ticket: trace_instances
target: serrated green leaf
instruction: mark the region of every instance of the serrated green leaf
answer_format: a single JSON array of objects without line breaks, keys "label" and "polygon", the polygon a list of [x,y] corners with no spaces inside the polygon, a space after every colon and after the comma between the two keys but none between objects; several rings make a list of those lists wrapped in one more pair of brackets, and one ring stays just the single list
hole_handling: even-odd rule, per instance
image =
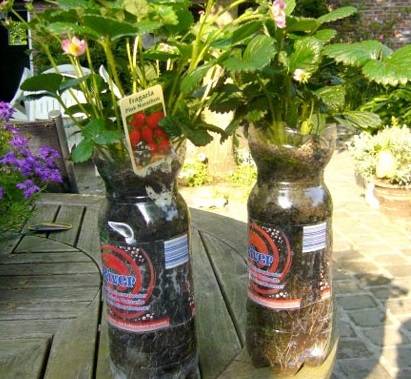
[{"label": "serrated green leaf", "polygon": [[183,34],[190,29],[190,28],[194,21],[193,15],[192,14],[189,10],[182,7],[178,7],[176,11],[176,15],[178,20],[177,24],[173,25],[168,25],[166,28],[167,31],[173,34]]},{"label": "serrated green leaf", "polygon": [[258,35],[251,40],[247,45],[241,57],[232,56],[224,61],[222,63],[223,67],[230,71],[234,72],[247,71],[251,72],[262,69],[269,64],[276,54],[276,50],[273,39],[264,35]]},{"label": "serrated green leaf", "polygon": [[165,117],[159,122],[159,124],[164,131],[171,137],[169,138],[176,138],[180,136],[181,136],[182,132],[181,128],[180,128],[178,119],[173,116],[169,115]]},{"label": "serrated green leaf", "polygon": [[198,85],[201,80],[202,80],[209,70],[211,68],[207,65],[199,67],[198,68],[183,78],[180,85],[180,91],[184,94],[188,94],[194,91]]},{"label": "serrated green leaf", "polygon": [[336,62],[359,67],[371,60],[375,60],[385,56],[389,55],[393,52],[379,41],[372,40],[353,43],[343,43],[333,44],[325,47],[323,51],[324,55],[334,59]]},{"label": "serrated green leaf", "polygon": [[139,31],[137,27],[127,22],[117,20],[113,18],[97,15],[87,15],[83,17],[84,26],[92,30],[99,35],[108,37],[113,40],[126,36],[135,36]]},{"label": "serrated green leaf", "polygon": [[290,72],[294,72],[297,69],[302,69],[309,73],[314,73],[318,68],[318,66],[321,61],[322,55],[321,57],[322,43],[314,37],[307,37],[296,41],[293,53],[289,57],[289,68]]},{"label": "serrated green leaf", "polygon": [[47,30],[51,33],[58,34],[60,35],[69,33],[77,35],[86,35],[91,36],[95,38],[98,38],[99,34],[93,30],[87,27],[81,26],[71,22],[56,21],[58,22],[55,22],[51,23],[47,26]]},{"label": "serrated green leaf", "polygon": [[46,74],[40,74],[29,78],[25,80],[22,84],[20,88],[25,91],[48,91],[52,93],[57,93],[63,80],[63,76],[59,74],[55,73],[50,73]]},{"label": "serrated green leaf", "polygon": [[87,80],[90,76],[90,74],[77,78],[71,78],[63,80],[59,88],[59,92],[61,93],[71,88],[77,87],[78,85]]},{"label": "serrated green leaf", "polygon": [[337,20],[345,18],[353,15],[358,12],[356,8],[351,6],[346,6],[348,7],[344,7],[338,8],[322,16],[317,19],[320,24],[337,21]]},{"label": "serrated green leaf", "polygon": [[234,117],[233,121],[229,124],[225,130],[226,136],[221,139],[221,142],[223,142],[229,137],[233,135],[234,135],[235,131],[240,127],[240,120],[235,117]]},{"label": "serrated green leaf", "polygon": [[333,29],[324,29],[317,31],[314,36],[317,39],[324,43],[324,44],[329,42],[337,35],[337,31]]},{"label": "serrated green leaf", "polygon": [[107,126],[106,121],[102,119],[93,119],[88,122],[88,124],[83,128],[82,133],[86,140],[90,140],[99,145],[106,145],[118,142],[122,137],[121,133],[115,130],[110,130]]},{"label": "serrated green leaf", "polygon": [[348,127],[364,129],[376,129],[381,125],[381,121],[380,117],[376,114],[371,112],[351,111],[346,111],[333,117],[343,125]]},{"label": "serrated green leaf", "polygon": [[204,146],[211,142],[214,138],[208,133],[206,129],[196,129],[184,128],[183,133],[187,139],[189,139],[194,145],[199,146]]},{"label": "serrated green leaf", "polygon": [[83,104],[81,104],[81,106],[78,104],[73,105],[69,107],[66,111],[67,114],[74,115],[80,113],[84,113],[83,110],[84,109],[87,113],[89,115],[93,114],[93,108],[91,104],[85,103]]},{"label": "serrated green leaf", "polygon": [[57,3],[59,7],[64,9],[77,8],[88,8],[90,5],[89,1],[85,0],[58,0]]},{"label": "serrated green leaf", "polygon": [[336,112],[340,111],[344,109],[345,101],[345,87],[341,85],[334,86],[326,86],[314,92],[324,103],[332,112]]},{"label": "serrated green leaf", "polygon": [[149,6],[148,2],[145,0],[123,0],[123,6],[126,11],[136,16],[142,18],[148,15],[150,9]]},{"label": "serrated green leaf", "polygon": [[71,154],[72,158],[75,163],[79,163],[84,162],[88,160],[92,157],[94,149],[94,145],[93,141],[87,139],[83,139],[79,144],[80,145],[76,145]]},{"label": "serrated green leaf", "polygon": [[363,73],[367,78],[380,84],[395,86],[399,84],[405,84],[411,80],[411,45],[407,45],[395,51],[392,55],[386,57],[381,61],[370,61],[365,64],[362,70]]},{"label": "serrated green leaf", "polygon": [[296,6],[296,0],[285,0],[286,5],[285,12],[287,16],[291,15],[294,10]]},{"label": "serrated green leaf", "polygon": [[287,20],[287,31],[290,32],[305,32],[310,33],[316,30],[320,25],[316,19],[311,18],[293,17],[289,17]]}]

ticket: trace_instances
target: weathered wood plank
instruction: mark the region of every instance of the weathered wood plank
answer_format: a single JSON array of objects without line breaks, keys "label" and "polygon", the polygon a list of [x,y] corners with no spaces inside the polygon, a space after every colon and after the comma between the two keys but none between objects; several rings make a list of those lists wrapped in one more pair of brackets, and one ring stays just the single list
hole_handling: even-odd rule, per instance
[{"label": "weathered wood plank", "polygon": [[[23,320],[41,320],[60,319],[64,320],[76,318],[80,312],[69,311],[64,313],[57,311],[42,311],[36,312],[30,311],[26,313],[20,313],[9,310],[9,312],[1,310],[0,313],[0,322],[4,321]],[[3,307],[3,303],[1,306]]]},{"label": "weathered wood plank", "polygon": [[58,242],[47,238],[43,238],[36,236],[25,236],[21,241],[15,251],[16,253],[25,252],[35,253],[40,252],[59,252],[76,251],[77,249],[69,245]]},{"label": "weathered wood plank", "polygon": [[72,251],[70,252],[63,252],[58,254],[52,253],[38,253],[34,254],[30,253],[22,253],[9,255],[4,257],[0,257],[0,265],[14,264],[33,263],[67,263],[90,262],[90,258],[81,252],[77,251]]},{"label": "weathered wood plank", "polygon": [[53,233],[49,234],[49,238],[66,244],[73,245],[75,244],[80,226],[84,209],[84,207],[80,206],[74,206],[63,204],[60,209],[58,213],[56,218],[56,222],[64,223],[68,223],[72,225],[71,229],[63,232]]},{"label": "weathered wood plank", "polygon": [[13,234],[9,234],[5,236],[0,236],[0,256],[10,254],[18,244],[22,237],[22,235],[15,233]]},{"label": "weathered wood plank", "polygon": [[101,269],[100,246],[100,239],[98,227],[98,222],[99,208],[92,208],[88,207],[86,210],[81,228],[77,245],[77,248],[80,249],[90,255],[92,258]]},{"label": "weathered wood plank", "polygon": [[109,364],[109,346],[108,327],[106,319],[106,314],[107,310],[106,303],[103,303],[102,314],[101,319],[100,330],[100,334],[97,360],[96,375],[96,379],[112,379],[111,370]]},{"label": "weathered wood plank", "polygon": [[53,275],[45,276],[47,275],[39,276],[0,276],[0,289],[18,289],[43,287],[51,287],[55,288],[66,287],[88,287],[93,286],[100,287],[101,279],[99,272],[94,273],[80,274],[73,274],[65,275],[61,274],[57,277]]},{"label": "weathered wood plank", "polygon": [[25,302],[58,301],[64,302],[71,301],[73,302],[78,301],[90,301],[94,298],[98,291],[98,288],[94,287],[80,287],[58,288],[40,288],[18,289],[12,289],[5,291],[0,294],[0,304],[4,302],[16,302],[27,301]]},{"label": "weathered wood plank", "polygon": [[72,274],[76,274],[95,273],[97,269],[95,263],[90,261],[91,262],[77,263],[54,264],[52,263],[48,264],[44,263],[38,264],[20,264],[0,265],[0,276],[16,276],[39,275]]},{"label": "weathered wood plank", "polygon": [[18,340],[13,341],[9,340],[0,340],[0,377],[4,379],[33,379],[40,378],[49,347],[50,342],[49,339],[40,339],[34,340],[30,339]]},{"label": "weathered wood plank", "polygon": [[[253,367],[251,361],[245,348],[241,353],[219,377],[219,379],[247,379],[251,378],[256,379],[267,379],[265,378],[280,379],[285,377],[274,374],[270,368],[263,368],[257,369]],[[338,342],[335,342],[331,351],[327,359],[321,366],[315,367],[304,366],[295,376],[292,376],[293,379],[328,379],[331,377],[336,357]]]},{"label": "weathered wood plank", "polygon": [[61,324],[62,320],[52,319],[54,320],[22,320],[4,321],[0,322],[0,339],[7,339],[30,338],[51,338]]},{"label": "weathered wood plank", "polygon": [[242,254],[246,255],[248,244],[247,240],[248,236],[247,229],[247,224],[227,217],[196,209],[190,209],[190,214],[191,212],[193,226],[197,229],[208,232],[213,235],[229,244]]},{"label": "weathered wood plank", "polygon": [[[29,232],[29,226],[32,225],[45,222],[53,222],[55,218],[57,212],[59,208],[58,204],[51,205],[45,204],[41,204],[36,203],[36,207],[33,214],[25,225],[23,229],[23,233]],[[38,233],[37,235],[41,236],[45,236],[45,233]]]},{"label": "weathered wood plank", "polygon": [[65,204],[69,204],[73,206],[79,206],[92,207],[99,208],[104,197],[104,196],[84,194],[72,194],[64,193],[66,194],[56,193],[42,193],[39,198],[37,202],[38,204],[57,205]]},{"label": "weathered wood plank", "polygon": [[200,365],[203,379],[216,378],[229,364],[241,350],[241,345],[229,313],[227,309],[212,267],[206,253],[198,232],[194,231],[192,235],[193,266],[194,284],[196,299],[197,319],[197,330],[199,341]]},{"label": "weathered wood plank", "polygon": [[83,379],[92,378],[93,374],[94,360],[95,353],[100,304],[100,292],[86,310],[77,318],[71,321],[65,322],[54,337],[49,359],[45,375],[45,379]]},{"label": "weathered wood plank", "polygon": [[204,245],[212,264],[225,300],[235,325],[241,341],[244,343],[245,339],[246,313],[247,290],[248,276],[247,267],[244,259],[238,252],[222,241],[209,234],[200,232]]},{"label": "weathered wood plank", "polygon": [[14,315],[14,319],[22,319],[31,317],[33,319],[37,319],[46,318],[42,315],[50,315],[55,313],[59,313],[59,317],[48,317],[51,318],[71,318],[73,314],[77,314],[85,310],[89,306],[91,301],[66,302],[57,301],[27,302],[21,302],[17,303],[13,302],[0,302],[0,317],[4,319],[11,319]]}]

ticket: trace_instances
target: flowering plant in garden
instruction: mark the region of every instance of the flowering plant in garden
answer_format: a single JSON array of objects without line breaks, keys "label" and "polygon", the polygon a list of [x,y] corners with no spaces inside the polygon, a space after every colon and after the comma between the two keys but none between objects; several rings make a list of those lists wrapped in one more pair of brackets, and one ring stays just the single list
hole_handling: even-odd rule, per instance
[{"label": "flowering plant in garden", "polygon": [[364,132],[354,137],[349,146],[355,165],[355,171],[369,181],[381,180],[393,184],[404,186],[411,186],[411,129],[405,125],[398,125],[394,118],[392,126],[384,128],[374,135]]},{"label": "flowering plant in garden", "polygon": [[[254,124],[264,130],[267,137],[273,142],[284,143],[287,128],[291,128],[303,134],[319,134],[328,122],[336,121],[351,127],[377,127],[381,122],[380,118],[372,112],[359,110],[351,110],[347,101],[347,85],[343,75],[337,75],[345,70],[355,71],[357,76],[385,86],[403,84],[411,80],[411,46],[406,46],[394,52],[379,41],[366,41],[355,43],[331,43],[338,33],[327,25],[332,22],[348,17],[356,13],[356,9],[349,6],[335,9],[317,18],[298,17],[293,15],[296,5],[296,0],[277,0],[273,1],[257,1],[254,7],[245,11],[240,20],[236,20],[225,28],[225,35],[215,43],[223,50],[219,62],[231,78],[214,93],[214,99],[211,109],[220,112],[235,111],[235,117],[227,132],[232,132],[241,124]],[[337,65],[339,70],[329,70]]]},{"label": "flowering plant in garden", "polygon": [[[146,124],[134,129],[131,143],[145,142],[150,150],[155,146],[164,151],[167,141],[177,142],[187,138],[197,145],[205,145],[213,140],[210,132],[225,133],[220,128],[206,123],[202,117],[202,111],[208,105],[212,82],[216,82],[221,72],[218,68],[218,47],[213,44],[224,33],[218,26],[219,17],[246,0],[241,0],[225,7],[216,7],[216,0],[210,0],[200,3],[188,1],[168,1],[124,0],[109,2],[95,0],[85,1],[56,0],[56,7],[37,13],[30,3],[26,4],[32,13],[32,21],[25,26],[33,31],[33,39],[52,38],[58,42],[67,62],[76,67],[77,79],[66,78],[59,73],[55,58],[46,44],[39,44],[42,53],[48,57],[51,66],[55,68],[56,73],[40,74],[28,79],[22,86],[22,90],[34,92],[28,99],[46,95],[58,99],[67,114],[81,129],[83,140],[72,153],[74,161],[85,161],[98,151],[117,159],[126,159],[127,153],[118,100],[160,83],[163,90],[167,116],[162,120],[157,120],[156,128],[157,137],[151,136]],[[61,99],[62,92],[68,91],[75,95],[73,90],[81,90],[87,100],[66,108]],[[94,60],[94,50],[103,52],[104,75]],[[202,83],[206,75],[212,79],[207,85]],[[84,65],[91,71],[85,72]]]},{"label": "flowering plant in garden", "polygon": [[30,213],[32,204],[36,194],[38,194],[48,182],[53,182],[58,183],[62,182],[62,177],[56,165],[56,160],[59,156],[58,152],[47,146],[40,147],[37,152],[31,151],[28,145],[28,139],[21,134],[9,121],[13,114],[13,110],[8,103],[0,102],[0,212],[2,216],[0,219],[0,232],[2,233],[8,230],[17,229]]}]

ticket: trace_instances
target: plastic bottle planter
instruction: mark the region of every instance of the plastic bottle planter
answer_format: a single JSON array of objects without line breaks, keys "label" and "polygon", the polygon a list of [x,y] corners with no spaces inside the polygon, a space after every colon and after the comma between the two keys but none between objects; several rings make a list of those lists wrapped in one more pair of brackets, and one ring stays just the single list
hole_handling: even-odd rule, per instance
[{"label": "plastic bottle planter", "polygon": [[190,249],[189,216],[186,204],[176,189],[175,179],[181,164],[175,152],[171,149],[167,153],[155,154],[139,151],[137,146],[136,155],[143,158],[138,175],[133,172],[130,162],[109,161],[95,156],[95,163],[106,184],[107,194],[106,208],[100,219],[104,291],[107,308],[107,318],[109,334],[110,362],[114,378],[161,378],[180,379],[198,377],[192,276],[190,260]]},{"label": "plastic bottle planter", "polygon": [[333,322],[334,314],[331,273],[332,228],[331,224],[332,204],[330,195],[323,181],[323,171],[333,152],[335,136],[335,127],[329,127],[319,136],[302,136],[287,130],[284,136],[284,144],[278,145],[270,142],[258,128],[249,127],[249,147],[258,168],[258,179],[248,199],[249,231],[249,243],[248,256],[249,278],[247,310],[247,348],[255,367],[270,366],[278,373],[286,375],[295,374],[303,364],[319,366],[328,356],[333,335]]}]

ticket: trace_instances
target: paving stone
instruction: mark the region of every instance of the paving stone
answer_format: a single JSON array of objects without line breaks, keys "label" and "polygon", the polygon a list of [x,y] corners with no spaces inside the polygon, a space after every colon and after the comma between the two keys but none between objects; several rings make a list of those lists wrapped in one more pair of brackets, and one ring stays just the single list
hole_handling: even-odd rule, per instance
[{"label": "paving stone", "polygon": [[374,327],[382,325],[385,323],[390,324],[390,320],[386,319],[386,314],[381,311],[377,309],[368,309],[364,310],[358,311],[353,311],[347,312],[349,316],[355,324],[361,327]]},{"label": "paving stone", "polygon": [[338,323],[338,331],[341,338],[352,337],[350,338],[356,337],[356,334],[354,330],[348,322],[339,320]]},{"label": "paving stone", "polygon": [[389,266],[401,266],[399,265],[406,266],[410,264],[410,263],[408,259],[398,255],[393,256],[389,255],[385,255],[377,258],[376,257],[375,263],[383,265],[384,267]]},{"label": "paving stone", "polygon": [[401,369],[396,375],[395,379],[410,379],[411,377],[411,369],[410,369],[404,368],[406,369]]},{"label": "paving stone", "polygon": [[353,275],[350,273],[344,270],[338,268],[337,265],[334,265],[333,268],[333,281],[344,280],[354,280]]},{"label": "paving stone", "polygon": [[344,308],[346,310],[352,310],[368,308],[376,308],[377,304],[375,300],[369,295],[359,294],[355,295],[350,295],[338,296],[337,299],[338,304]]},{"label": "paving stone", "polygon": [[376,346],[396,346],[402,344],[407,344],[411,343],[411,339],[407,336],[405,332],[401,330],[397,327],[392,327],[388,326],[384,327],[376,327],[368,329],[362,329],[362,333]]},{"label": "paving stone", "polygon": [[401,298],[408,297],[409,295],[409,291],[405,288],[393,285],[389,285],[391,286],[377,287],[372,287],[368,289],[373,293],[374,296],[384,302],[389,299],[392,298]]},{"label": "paving stone", "polygon": [[391,299],[387,300],[386,305],[387,307],[392,313],[397,314],[411,314],[411,298],[405,298],[403,299]]},{"label": "paving stone", "polygon": [[372,356],[373,354],[367,347],[363,341],[358,338],[353,339],[341,339],[338,346],[337,359],[354,358],[363,358],[367,357],[368,358]]},{"label": "paving stone", "polygon": [[350,250],[336,250],[335,247],[333,253],[333,257],[337,262],[346,261],[359,260],[363,260],[364,258],[358,251],[349,249]]},{"label": "paving stone", "polygon": [[398,347],[392,348],[388,347],[383,349],[382,355],[392,366],[400,368],[399,370],[407,368],[407,369],[411,369],[411,347],[396,346]]},{"label": "paving stone", "polygon": [[363,290],[361,288],[355,281],[351,280],[338,280],[340,281],[336,281],[333,283],[333,287],[334,291],[337,295],[342,294],[358,293],[359,292]]},{"label": "paving stone", "polygon": [[386,270],[391,273],[394,277],[409,277],[410,281],[411,279],[411,264],[407,264],[409,265],[402,265],[386,266],[385,269]]},{"label": "paving stone", "polygon": [[367,273],[376,274],[378,275],[380,270],[379,270],[378,266],[377,266],[369,260],[357,260],[355,261],[342,261],[338,262],[338,266],[345,270],[348,270],[357,273]]},{"label": "paving stone", "polygon": [[378,286],[388,285],[392,283],[392,279],[385,276],[381,274],[375,275],[376,274],[363,273],[355,275],[355,277],[359,280],[361,286],[367,287]]},{"label": "paving stone", "polygon": [[392,378],[386,370],[379,364],[377,359],[346,359],[338,361],[342,371],[346,374],[348,378],[353,379],[388,379]]}]

